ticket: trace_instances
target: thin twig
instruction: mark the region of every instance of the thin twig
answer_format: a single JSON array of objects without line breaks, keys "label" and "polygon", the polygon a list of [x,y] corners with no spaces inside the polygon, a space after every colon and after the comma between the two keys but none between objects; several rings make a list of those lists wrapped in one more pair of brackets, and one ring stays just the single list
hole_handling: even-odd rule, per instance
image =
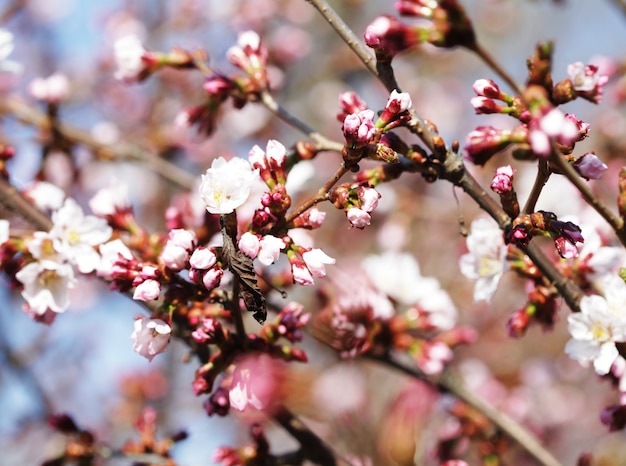
[{"label": "thin twig", "polygon": [[272,95],[266,91],[261,94],[261,102],[265,107],[281,119],[290,125],[308,136],[312,140],[314,141],[318,150],[324,150],[341,152],[343,148],[343,144],[328,139],[299,119],[290,113],[276,102]]},{"label": "thin twig", "polygon": [[378,76],[378,72],[375,57],[358,38],[331,6],[324,0],[306,0],[319,11],[329,24],[352,50],[363,63],[368,70],[376,76]]},{"label": "thin twig", "polygon": [[310,208],[328,198],[328,194],[332,188],[349,170],[342,164],[335,173],[318,192],[315,196],[311,197],[300,205],[285,218],[285,225],[289,225],[295,219]]},{"label": "thin twig", "polygon": [[420,380],[424,380],[436,386],[439,390],[450,394],[473,407],[483,414],[500,430],[505,433],[544,466],[562,466],[560,462],[548,451],[520,424],[510,417],[470,391],[465,387],[460,375],[449,369],[442,373],[438,380],[434,381],[427,377],[417,369],[406,366],[396,361],[391,357],[375,357],[374,359]]},{"label": "thin twig", "polygon": [[[108,145],[100,142],[94,138],[86,131],[65,123],[58,123],[56,129],[69,141],[78,143],[90,148],[98,159],[104,161],[117,160],[140,161],[153,171],[165,179],[186,189],[192,189],[196,177],[152,153],[147,149],[135,145],[125,144]],[[46,114],[38,109],[31,106],[17,97],[0,98],[0,114],[11,115],[23,122],[36,127],[44,129],[49,128],[49,120]]]},{"label": "thin twig", "polygon": [[624,230],[624,223],[622,219],[616,215],[603,203],[597,197],[590,188],[581,178],[571,165],[561,156],[556,149],[553,149],[550,160],[558,167],[560,172],[577,188],[580,193],[590,206],[594,208],[607,222],[612,227],[622,244],[626,247],[626,234]]},{"label": "thin twig", "polygon": [[548,163],[545,159],[539,158],[537,162],[538,164],[538,170],[532,189],[522,212],[527,214],[533,212],[534,212],[540,193],[547,182],[552,172],[549,167]]}]

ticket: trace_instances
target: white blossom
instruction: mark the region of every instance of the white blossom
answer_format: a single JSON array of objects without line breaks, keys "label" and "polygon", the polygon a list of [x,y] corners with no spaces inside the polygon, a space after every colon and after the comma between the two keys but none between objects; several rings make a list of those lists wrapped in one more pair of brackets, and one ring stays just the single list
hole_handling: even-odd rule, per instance
[{"label": "white blossom", "polygon": [[48,309],[58,313],[62,313],[68,308],[70,303],[69,296],[69,289],[76,285],[73,269],[70,264],[51,261],[35,261],[26,265],[16,273],[16,279],[22,283],[24,288],[21,293],[31,310],[38,315],[44,315]]},{"label": "white blossom", "polygon": [[249,163],[245,160],[238,158],[234,158],[228,161],[221,157],[213,161],[212,165],[202,177],[201,183],[199,189],[200,196],[203,201],[208,212],[215,214],[228,214],[233,212],[237,208],[244,204],[248,198],[253,184],[257,177],[256,171],[253,171]]},{"label": "white blossom", "polygon": [[76,265],[80,273],[89,273],[96,269],[100,263],[100,256],[94,247],[107,241],[112,234],[112,230],[105,220],[92,216],[85,216],[79,205],[72,199],[68,197],[62,207],[52,214],[53,227],[50,232],[51,236],[61,241],[60,251],[64,253],[72,263]]},{"label": "white blossom", "polygon": [[622,279],[616,276],[606,276],[600,281],[604,292],[604,297],[597,295],[584,296],[581,300],[580,307],[581,313],[571,314],[568,318],[568,330],[572,337],[566,345],[565,352],[572,358],[584,364],[592,362],[596,372],[601,375],[607,374],[619,355],[615,342],[626,342],[626,285]]},{"label": "white blossom", "polygon": [[114,51],[117,70],[115,73],[115,78],[125,82],[134,82],[140,79],[141,75],[145,71],[146,66],[142,58],[146,51],[139,37],[135,35],[127,35],[116,40],[114,44]]},{"label": "white blossom", "polygon": [[466,241],[469,252],[460,258],[460,268],[463,275],[472,280],[476,280],[474,295],[474,301],[489,301],[496,290],[501,276],[508,267],[506,260],[507,250],[502,233],[495,221],[485,218],[479,218],[472,222],[471,232]]},{"label": "white blossom", "polygon": [[133,340],[133,350],[141,355],[151,361],[155,355],[164,352],[167,348],[169,344],[172,330],[170,326],[162,320],[140,317],[134,321],[134,330],[131,336],[131,340]]}]

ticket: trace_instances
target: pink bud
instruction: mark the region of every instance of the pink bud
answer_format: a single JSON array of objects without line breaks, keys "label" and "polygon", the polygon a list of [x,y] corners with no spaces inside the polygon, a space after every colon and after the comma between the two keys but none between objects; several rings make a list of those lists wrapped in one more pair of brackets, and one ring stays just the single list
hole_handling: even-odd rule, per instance
[{"label": "pink bud", "polygon": [[584,154],[575,161],[573,165],[577,172],[584,178],[597,180],[602,178],[603,174],[609,167],[601,161],[595,154],[593,151],[588,153]]},{"label": "pink bud", "polygon": [[371,220],[371,216],[366,212],[360,208],[352,207],[346,211],[346,215],[352,226],[357,228],[362,229],[369,225]]},{"label": "pink bud", "polygon": [[135,291],[133,295],[133,299],[143,301],[149,301],[157,299],[159,297],[161,289],[160,284],[157,280],[149,279],[144,281],[136,287]]},{"label": "pink bud", "polygon": [[475,93],[479,96],[488,97],[486,98],[494,99],[503,100],[501,92],[499,88],[495,83],[495,82],[489,79],[479,79],[474,82],[473,89]]},{"label": "pink bud", "polygon": [[199,247],[194,251],[189,260],[191,266],[197,269],[205,270],[210,268],[214,266],[217,260],[216,255],[209,249],[205,247]]},{"label": "pink bud", "polygon": [[514,172],[513,168],[509,165],[506,166],[498,167],[496,171],[495,175],[491,183],[491,189],[495,192],[499,194],[509,193],[514,189],[512,184]]},{"label": "pink bud", "polygon": [[245,232],[241,237],[238,243],[239,249],[245,254],[249,257],[253,259],[257,257],[260,247],[260,242],[259,237],[255,234],[249,232]]}]

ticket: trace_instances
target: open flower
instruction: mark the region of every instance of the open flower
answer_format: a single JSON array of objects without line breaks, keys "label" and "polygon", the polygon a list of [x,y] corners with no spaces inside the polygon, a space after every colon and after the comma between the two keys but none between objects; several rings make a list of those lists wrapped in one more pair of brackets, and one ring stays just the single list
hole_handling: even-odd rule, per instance
[{"label": "open flower", "polygon": [[199,189],[200,196],[205,205],[207,211],[213,214],[228,214],[233,212],[237,208],[244,204],[250,195],[251,188],[257,176],[256,171],[253,171],[249,163],[245,160],[237,158],[226,161],[222,156],[213,161],[212,165],[202,177]]},{"label": "open flower", "polygon": [[71,263],[76,265],[80,273],[90,273],[100,265],[100,256],[94,247],[107,241],[112,234],[112,230],[105,220],[90,215],[85,216],[80,206],[72,199],[68,197],[62,207],[52,215],[53,226],[50,232],[51,236],[59,240],[61,244],[59,251],[65,254]]},{"label": "open flower", "polygon": [[64,312],[69,306],[69,289],[74,287],[76,283],[73,270],[70,264],[55,262],[51,260],[37,261],[29,263],[16,273],[16,279],[22,283],[24,288],[21,294],[28,304],[31,311],[37,315],[44,315],[49,309],[57,313]]},{"label": "open flower", "polygon": [[621,278],[614,276],[607,276],[601,282],[604,289],[604,297],[599,295],[583,296],[580,305],[581,313],[571,314],[568,318],[568,329],[572,337],[566,345],[565,352],[572,358],[584,364],[592,362],[596,373],[603,375],[607,374],[619,355],[615,342],[626,342],[626,285]]},{"label": "open flower", "polygon": [[486,218],[480,218],[472,222],[471,233],[467,238],[467,245],[469,252],[461,257],[460,262],[461,273],[466,277],[476,281],[474,292],[474,301],[489,301],[494,293],[501,277],[509,265],[505,261],[507,250],[501,230],[495,222]]},{"label": "open flower", "polygon": [[134,321],[134,330],[131,336],[131,340],[133,340],[133,350],[151,361],[155,355],[166,351],[170,340],[172,329],[164,320],[141,317]]}]

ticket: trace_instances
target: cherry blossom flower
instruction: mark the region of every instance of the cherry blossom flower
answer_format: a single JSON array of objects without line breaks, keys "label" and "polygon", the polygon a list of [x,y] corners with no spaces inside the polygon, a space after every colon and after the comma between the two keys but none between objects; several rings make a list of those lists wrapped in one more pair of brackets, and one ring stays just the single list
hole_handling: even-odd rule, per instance
[{"label": "cherry blossom flower", "polygon": [[194,251],[189,260],[191,266],[197,269],[205,270],[210,268],[214,266],[217,262],[217,258],[215,254],[211,249],[204,247],[199,247]]},{"label": "cherry blossom flower", "polygon": [[603,375],[607,374],[619,355],[615,342],[626,342],[626,285],[622,279],[616,276],[607,276],[602,279],[602,285],[605,297],[597,295],[584,296],[581,300],[580,306],[581,312],[568,316],[568,330],[572,337],[566,345],[565,352],[572,358],[584,364],[592,362],[596,373]]},{"label": "cherry blossom flower", "polygon": [[316,278],[321,278],[326,276],[325,264],[335,264],[335,259],[329,256],[320,249],[315,248],[305,252],[301,255],[304,261],[312,276]]},{"label": "cherry blossom flower", "polygon": [[585,178],[597,180],[602,178],[603,174],[609,167],[605,164],[596,156],[594,152],[590,152],[582,155],[574,162],[573,166],[580,175]]},{"label": "cherry blossom flower", "polygon": [[33,202],[37,208],[43,211],[53,211],[59,209],[63,204],[65,197],[65,193],[62,189],[51,183],[42,181],[35,181],[24,190],[23,194]]},{"label": "cherry blossom flower", "polygon": [[244,232],[240,238],[238,244],[239,248],[242,252],[248,256],[253,259],[257,257],[260,247],[260,240],[258,236],[250,232]]},{"label": "cherry blossom flower", "polygon": [[101,259],[96,272],[97,276],[104,278],[106,280],[113,280],[115,272],[119,272],[119,261],[133,261],[134,259],[130,249],[119,239],[118,239],[102,244],[99,248],[101,255]]},{"label": "cherry blossom flower", "polygon": [[46,78],[39,77],[33,80],[29,85],[28,89],[31,95],[38,100],[51,104],[57,104],[66,98],[69,92],[69,81],[67,77],[60,73],[55,73]]},{"label": "cherry blossom flower", "polygon": [[70,306],[69,289],[75,287],[76,283],[72,266],[67,263],[61,263],[47,260],[32,262],[26,265],[16,273],[16,279],[23,284],[22,295],[32,312],[38,315],[43,315],[49,310],[59,313],[63,312]]},{"label": "cherry blossom flower", "polygon": [[557,143],[569,146],[573,142],[579,139],[580,134],[577,125],[557,108],[552,108],[538,119],[536,127],[532,127],[529,133],[529,142],[533,151],[537,154],[545,156],[549,155],[552,149],[550,140],[553,138]]},{"label": "cherry blossom flower", "polygon": [[147,279],[138,285],[135,290],[133,295],[133,299],[141,301],[150,301],[155,300],[159,297],[161,289],[161,285],[157,280],[151,279]]},{"label": "cherry blossom flower", "polygon": [[156,319],[140,317],[134,321],[134,329],[130,339],[133,341],[133,350],[150,361],[158,354],[166,351],[170,341],[172,329],[167,323],[160,319]]},{"label": "cherry blossom flower", "polygon": [[189,261],[191,252],[194,250],[195,244],[195,235],[192,231],[181,229],[174,229],[169,232],[169,238],[159,256],[164,265],[169,268],[176,271],[184,269]]},{"label": "cherry blossom flower", "polygon": [[146,76],[148,69],[143,58],[147,51],[144,47],[139,37],[135,35],[127,35],[116,40],[114,44],[114,51],[117,70],[114,75],[116,79],[129,83],[140,81]]},{"label": "cherry blossom flower", "polygon": [[128,185],[115,180],[109,184],[111,185],[99,190],[89,201],[89,206],[93,213],[97,216],[105,218],[110,217],[118,213],[122,213],[130,211],[131,207],[128,195]]},{"label": "cherry blossom flower", "polygon": [[371,221],[371,216],[365,211],[360,208],[356,207],[350,207],[346,212],[347,218],[352,226],[359,229],[362,229],[369,225]]},{"label": "cherry blossom flower", "polygon": [[342,130],[347,143],[350,148],[355,148],[362,147],[370,143],[376,134],[376,128],[374,122],[374,111],[367,109],[354,114],[346,116],[343,123]]},{"label": "cherry blossom flower", "polygon": [[90,215],[85,216],[79,205],[73,199],[68,198],[60,209],[53,213],[52,217],[53,225],[50,234],[61,241],[61,246],[59,250],[65,254],[71,262],[75,264],[81,273],[89,273],[96,269],[100,262],[100,256],[94,247],[107,241],[112,234],[112,230],[105,220]]},{"label": "cherry blossom flower", "polygon": [[356,92],[352,91],[346,91],[348,92],[341,93],[339,97],[339,106],[341,111],[337,115],[337,119],[339,122],[343,123],[346,117],[351,114],[356,114],[363,110],[367,110],[367,104]]},{"label": "cherry blossom flower", "polygon": [[480,218],[472,222],[471,232],[467,239],[467,245],[469,252],[461,257],[460,262],[461,273],[468,278],[476,281],[474,292],[474,301],[489,301],[496,290],[501,276],[508,267],[506,260],[507,250],[502,233],[495,221],[485,218]]},{"label": "cherry blossom flower", "polygon": [[253,171],[249,163],[245,160],[238,158],[234,158],[228,161],[221,157],[212,161],[212,165],[202,177],[199,189],[200,196],[205,205],[207,211],[213,214],[228,214],[233,212],[237,208],[244,204],[248,198],[253,184],[257,177],[257,172]]},{"label": "cherry blossom flower", "polygon": [[279,257],[280,251],[286,247],[284,241],[280,238],[275,237],[271,235],[266,235],[262,237],[259,243],[260,248],[257,257],[260,262],[264,265],[268,266],[275,262]]},{"label": "cherry blossom flower", "polygon": [[304,262],[296,260],[291,260],[291,269],[294,283],[296,283],[305,286],[309,286],[314,284],[313,276]]},{"label": "cherry blossom flower", "polygon": [[608,76],[600,75],[598,66],[592,65],[585,65],[581,62],[577,62],[572,64],[568,65],[567,70],[570,80],[574,89],[579,96],[595,103],[599,103],[602,97],[603,87],[609,80]]}]

